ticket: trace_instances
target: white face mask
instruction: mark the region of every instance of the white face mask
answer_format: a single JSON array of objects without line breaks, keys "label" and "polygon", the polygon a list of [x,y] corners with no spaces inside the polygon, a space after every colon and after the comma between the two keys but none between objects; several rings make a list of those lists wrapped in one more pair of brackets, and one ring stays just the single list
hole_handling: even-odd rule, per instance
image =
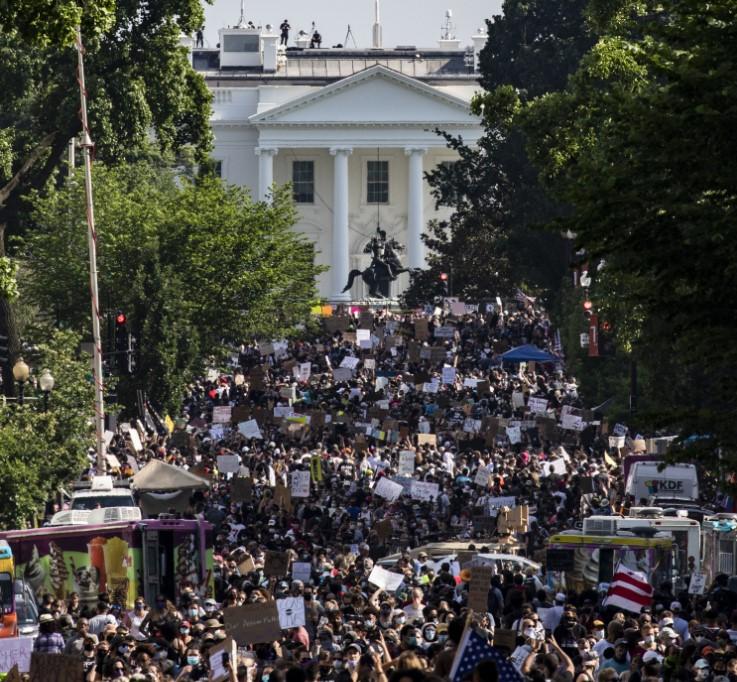
[{"label": "white face mask", "polygon": [[524,630],[524,636],[527,638],[532,639],[536,639],[536,632],[534,628],[529,627]]},{"label": "white face mask", "polygon": [[603,630],[594,630],[593,633],[594,638],[598,640],[598,641],[602,640],[605,636],[605,631]]},{"label": "white face mask", "polygon": [[655,641],[655,637],[652,635],[648,635],[643,638],[643,642],[648,644],[653,642]]}]

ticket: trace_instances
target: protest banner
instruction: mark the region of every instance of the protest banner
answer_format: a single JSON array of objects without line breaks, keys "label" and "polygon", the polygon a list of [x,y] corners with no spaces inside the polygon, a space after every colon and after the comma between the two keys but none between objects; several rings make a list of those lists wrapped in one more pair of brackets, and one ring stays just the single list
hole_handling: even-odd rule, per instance
[{"label": "protest banner", "polygon": [[217,406],[213,407],[212,424],[222,424],[229,423],[231,419],[232,407],[228,405],[229,406]]},{"label": "protest banner", "polygon": [[291,493],[292,497],[309,497],[310,493],[310,471],[295,471],[291,473]]},{"label": "protest banner", "polygon": [[345,382],[350,381],[353,375],[353,371],[349,368],[342,367],[338,367],[333,370],[333,378],[335,383],[341,383]]},{"label": "protest banner", "polygon": [[566,463],[565,459],[559,457],[558,459],[543,463],[543,471],[541,475],[544,476],[553,475],[553,474],[561,476],[565,474],[567,470]]},{"label": "protest banner", "polygon": [[484,487],[488,487],[490,480],[492,472],[489,466],[480,466],[477,471],[474,481],[475,484]]},{"label": "protest banner", "polygon": [[441,380],[443,384],[454,384],[456,377],[456,367],[443,366],[442,371]]},{"label": "protest banner", "polygon": [[33,649],[34,637],[9,637],[7,638],[0,638],[0,673],[9,671],[16,664],[20,672],[27,672],[30,670],[31,654]]},{"label": "protest banner", "polygon": [[698,595],[703,595],[705,590],[706,584],[706,577],[707,577],[705,573],[693,573],[690,579],[688,591],[689,594]]},{"label": "protest banner", "polygon": [[396,501],[401,494],[403,490],[401,485],[383,476],[377,483],[374,489],[374,493],[390,502]]},{"label": "protest banner", "polygon": [[442,326],[434,328],[434,338],[446,338],[453,339],[455,331],[455,326]]},{"label": "protest banner", "polygon": [[219,473],[237,473],[240,468],[240,459],[238,455],[234,454],[223,454],[217,456],[217,465]]},{"label": "protest banner", "polygon": [[615,448],[620,449],[624,447],[625,441],[625,436],[608,436],[608,444],[610,448]]},{"label": "protest banner", "polygon": [[80,656],[49,653],[40,653],[32,652],[30,666],[30,682],[69,682],[73,680],[82,680],[84,676],[83,662]]},{"label": "protest banner", "polygon": [[347,368],[353,371],[357,367],[361,359],[356,357],[350,356],[345,356],[338,367],[343,368]]},{"label": "protest banner", "polygon": [[264,575],[268,577],[283,577],[287,575],[289,570],[289,555],[287,552],[269,551],[270,550],[265,551],[264,568]]},{"label": "protest banner", "polygon": [[564,430],[568,430],[581,431],[584,427],[581,416],[572,414],[566,414],[562,415],[561,422],[561,426]]},{"label": "protest banner", "polygon": [[280,628],[284,629],[300,627],[306,624],[304,597],[288,597],[283,599],[277,599],[276,602],[278,611]]},{"label": "protest banner", "polygon": [[399,455],[398,474],[401,476],[413,476],[415,469],[415,460],[416,462],[415,452],[410,450],[402,450]]},{"label": "protest banner", "polygon": [[530,397],[528,400],[528,407],[533,414],[545,414],[547,411],[548,401],[544,398]]},{"label": "protest banner", "polygon": [[492,514],[497,510],[502,507],[514,507],[516,504],[516,496],[500,496],[498,497],[493,497],[489,498],[488,503],[488,507]]},{"label": "protest banner", "polygon": [[429,434],[421,433],[417,435],[417,440],[418,446],[427,445],[435,446],[437,443],[437,438],[436,434]]},{"label": "protest banner", "polygon": [[387,570],[380,566],[375,565],[368,578],[368,581],[377,587],[382,589],[387,592],[391,593],[397,590],[404,580],[403,574],[395,573]]},{"label": "protest banner", "polygon": [[234,639],[239,646],[271,642],[281,637],[281,631],[276,603],[272,601],[229,607],[223,611],[225,626],[228,635]]},{"label": "protest banner", "polygon": [[517,444],[521,442],[521,430],[519,426],[515,426],[511,427],[507,426],[506,429],[506,434],[509,441],[511,445]]}]

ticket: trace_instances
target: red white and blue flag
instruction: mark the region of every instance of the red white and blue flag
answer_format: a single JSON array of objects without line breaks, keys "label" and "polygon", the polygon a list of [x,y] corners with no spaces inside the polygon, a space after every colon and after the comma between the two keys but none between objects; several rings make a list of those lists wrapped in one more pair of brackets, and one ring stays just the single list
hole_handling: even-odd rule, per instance
[{"label": "red white and blue flag", "polygon": [[495,662],[498,672],[499,682],[523,682],[523,678],[514,666],[502,652],[490,645],[487,640],[471,627],[466,627],[458,647],[449,676],[450,682],[460,682],[472,673],[475,668],[479,663],[490,660]]},{"label": "red white and blue flag", "polygon": [[615,572],[603,605],[618,608],[637,614],[641,613],[642,608],[652,606],[654,588],[649,584],[647,576],[643,573],[627,568],[620,563]]}]

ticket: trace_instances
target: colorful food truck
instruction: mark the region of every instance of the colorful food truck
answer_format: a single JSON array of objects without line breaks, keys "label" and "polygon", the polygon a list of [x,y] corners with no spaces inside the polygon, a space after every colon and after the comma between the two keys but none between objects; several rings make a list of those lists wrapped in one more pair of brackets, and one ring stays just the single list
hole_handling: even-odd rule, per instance
[{"label": "colorful food truck", "polygon": [[14,582],[15,576],[13,552],[8,543],[0,540],[0,619],[0,638],[16,637],[17,633],[17,615],[15,605]]},{"label": "colorful food truck", "polygon": [[109,592],[116,601],[130,608],[139,594],[152,604],[159,593],[174,600],[185,586],[190,586],[203,597],[212,594],[213,529],[211,524],[197,520],[169,519],[153,519],[140,521],[125,521],[102,524],[57,526],[34,529],[0,532],[0,543],[4,540],[14,555],[16,576],[26,581],[38,598],[47,593],[64,600],[72,591],[78,594],[82,603],[94,607],[101,592]]}]

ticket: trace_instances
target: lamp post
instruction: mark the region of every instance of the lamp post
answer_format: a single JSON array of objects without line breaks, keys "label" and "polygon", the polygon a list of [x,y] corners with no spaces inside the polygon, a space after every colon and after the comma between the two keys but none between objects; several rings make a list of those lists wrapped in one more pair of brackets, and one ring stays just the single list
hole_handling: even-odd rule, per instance
[{"label": "lamp post", "polygon": [[18,401],[19,405],[23,405],[24,399],[24,384],[28,381],[30,374],[30,367],[23,361],[22,357],[19,357],[12,369],[14,379],[19,385],[19,394]]},{"label": "lamp post", "polygon": [[44,411],[48,411],[48,402],[50,393],[53,389],[55,384],[55,379],[48,368],[45,368],[42,372],[39,378],[39,384],[43,394],[43,407]]}]

